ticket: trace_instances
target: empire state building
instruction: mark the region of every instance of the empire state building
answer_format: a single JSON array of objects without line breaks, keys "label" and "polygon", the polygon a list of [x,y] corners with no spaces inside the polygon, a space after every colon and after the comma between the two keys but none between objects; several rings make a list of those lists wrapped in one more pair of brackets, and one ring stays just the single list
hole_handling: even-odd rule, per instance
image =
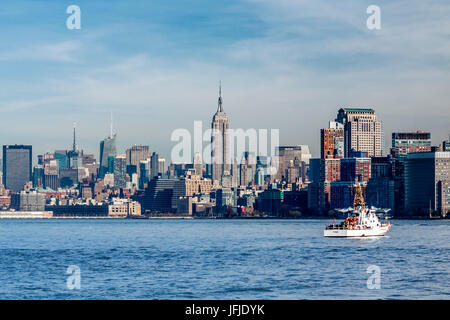
[{"label": "empire state building", "polygon": [[230,174],[231,163],[230,156],[230,139],[228,130],[229,128],[229,122],[228,117],[223,110],[221,91],[221,84],[219,88],[218,108],[212,119],[211,129],[212,127],[211,142],[212,149],[211,153],[212,167],[212,180],[222,183],[222,176]]}]

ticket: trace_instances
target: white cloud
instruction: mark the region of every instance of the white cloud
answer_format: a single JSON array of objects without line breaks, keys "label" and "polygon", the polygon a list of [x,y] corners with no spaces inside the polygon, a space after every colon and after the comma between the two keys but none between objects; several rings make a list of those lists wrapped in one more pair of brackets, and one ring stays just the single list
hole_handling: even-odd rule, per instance
[{"label": "white cloud", "polygon": [[81,41],[64,41],[50,44],[32,45],[26,47],[13,49],[11,51],[0,53],[0,61],[27,61],[29,60],[36,61],[71,62],[77,62],[78,60],[76,57],[77,53],[81,51],[82,48]]},{"label": "white cloud", "polygon": [[[171,147],[170,134],[173,129],[181,127],[192,129],[194,120],[204,120],[204,127],[208,127],[210,119],[216,108],[218,79],[223,81],[224,106],[233,127],[281,128],[281,144],[309,144],[317,156],[319,145],[319,129],[333,119],[340,106],[366,106],[375,108],[384,123],[387,145],[391,131],[421,129],[431,131],[436,143],[447,137],[450,93],[447,87],[450,82],[449,69],[450,47],[448,37],[450,9],[448,4],[397,2],[382,2],[382,31],[375,33],[365,29],[365,6],[356,1],[333,3],[321,1],[266,1],[258,1],[259,15],[269,27],[264,36],[235,41],[230,44],[208,48],[197,48],[207,52],[207,60],[201,60],[193,56],[181,56],[176,60],[139,51],[98,65],[86,59],[83,69],[66,74],[46,76],[25,90],[21,97],[12,97],[0,108],[5,111],[36,109],[40,110],[33,119],[57,122],[54,134],[58,135],[65,122],[69,128],[73,120],[79,122],[80,144],[92,152],[98,153],[98,141],[106,134],[110,109],[114,112],[119,141],[122,149],[133,143],[149,143],[153,149],[168,155]],[[56,61],[77,62],[75,53],[85,53],[88,47],[82,42],[62,42],[47,46],[40,46],[34,56]],[[28,134],[34,129],[24,122],[22,132]],[[27,90],[33,90],[35,99],[27,99]],[[96,50],[89,45],[88,51]],[[5,118],[14,117],[6,113]]]}]

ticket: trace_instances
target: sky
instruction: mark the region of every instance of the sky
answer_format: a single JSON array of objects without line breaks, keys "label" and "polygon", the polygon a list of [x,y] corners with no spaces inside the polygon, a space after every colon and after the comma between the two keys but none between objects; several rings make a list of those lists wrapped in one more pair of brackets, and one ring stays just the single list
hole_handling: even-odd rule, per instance
[{"label": "sky", "polygon": [[[232,128],[280,129],[280,143],[284,145],[308,144],[314,156],[319,156],[320,130],[333,120],[340,107],[373,107],[383,123],[387,149],[392,131],[422,130],[431,132],[433,143],[438,144],[449,137],[450,128],[450,2],[446,0],[410,0],[406,1],[358,0],[337,1],[269,0],[186,0],[182,1],[116,0],[30,0],[2,1],[0,8],[0,144],[32,144],[34,159],[38,154],[71,147],[73,122],[77,122],[77,143],[81,149],[98,157],[100,140],[108,136],[111,111],[120,153],[133,144],[144,144],[168,159],[175,142],[170,141],[171,133],[180,127],[193,131],[194,120],[201,120],[205,129],[210,126],[211,119],[217,108],[218,85],[222,82],[223,107],[229,117]],[[67,7],[74,4],[81,8],[81,30],[70,30],[66,27]],[[366,25],[368,6],[374,4],[381,8],[381,30],[369,30]]]}]

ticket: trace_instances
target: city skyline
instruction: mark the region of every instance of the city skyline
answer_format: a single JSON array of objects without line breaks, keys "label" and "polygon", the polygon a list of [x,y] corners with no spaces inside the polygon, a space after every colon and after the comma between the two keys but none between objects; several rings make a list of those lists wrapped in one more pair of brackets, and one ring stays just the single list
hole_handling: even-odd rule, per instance
[{"label": "city skyline", "polygon": [[114,302],[101,309],[114,309],[116,301],[143,301],[149,312],[157,311],[176,319],[239,318],[284,319],[297,317],[303,303],[291,303],[292,313],[284,301],[333,300],[329,313],[334,315],[351,300],[446,300],[450,299],[449,251],[450,187],[450,0],[345,0],[181,0],[18,0],[2,1],[0,13],[0,147],[0,298],[4,300],[79,301],[107,299]]},{"label": "city skyline", "polygon": [[[60,214],[67,214],[66,210],[72,210],[76,214],[106,214],[106,206],[95,209],[90,206],[94,203],[125,201],[129,204],[130,199],[141,203],[146,213],[152,210],[193,214],[194,202],[200,201],[201,212],[207,202],[211,211],[211,196],[214,191],[215,209],[220,215],[235,207],[238,213],[246,214],[246,205],[253,211],[254,197],[258,196],[258,209],[276,216],[287,214],[286,207],[279,207],[283,201],[287,206],[296,204],[310,214],[326,215],[336,209],[350,206],[355,184],[362,189],[369,204],[373,206],[387,208],[396,214],[419,215],[429,210],[430,218],[433,210],[445,217],[450,206],[449,164],[450,160],[449,140],[438,146],[432,146],[429,132],[397,132],[392,134],[392,147],[389,155],[381,156],[380,125],[374,109],[338,109],[336,122],[329,122],[329,128],[321,130],[321,158],[312,158],[308,145],[286,146],[276,145],[277,151],[273,157],[255,154],[248,150],[244,152],[239,166],[234,160],[230,173],[221,159],[228,144],[214,143],[218,136],[227,137],[228,121],[223,109],[221,90],[219,89],[218,108],[213,117],[212,126],[218,133],[211,132],[212,144],[216,146],[218,161],[197,167],[195,161],[187,163],[172,163],[165,172],[165,160],[155,152],[150,155],[150,147],[134,145],[124,153],[117,153],[112,126],[108,138],[100,142],[101,153],[107,161],[103,167],[97,163],[93,154],[88,154],[78,148],[74,123],[72,149],[38,155],[39,164],[32,168],[32,145],[3,145],[3,168],[0,192],[3,208],[43,210],[47,204],[51,210],[65,198]],[[422,184],[426,180],[428,193],[420,199],[410,194],[421,192]],[[67,200],[74,196],[77,204],[86,201],[82,207],[67,208]],[[111,212],[122,216],[127,212],[124,207]],[[211,194],[205,193],[199,185],[207,185]],[[128,208],[137,214],[138,210]],[[293,203],[290,196],[296,199]]]},{"label": "city skyline", "polygon": [[368,30],[365,24],[367,3],[352,1],[345,4],[302,3],[271,1],[231,1],[224,3],[196,2],[188,9],[182,4],[169,5],[160,2],[124,4],[114,1],[78,1],[82,14],[81,30],[68,30],[65,25],[67,4],[45,1],[27,2],[19,1],[2,6],[8,19],[1,19],[0,25],[11,32],[1,34],[3,48],[0,61],[4,75],[0,96],[2,115],[0,145],[18,144],[33,145],[34,154],[69,148],[72,134],[68,128],[73,121],[78,122],[77,137],[79,148],[98,156],[98,142],[107,136],[110,112],[114,113],[118,152],[123,152],[134,144],[148,145],[169,160],[171,146],[169,133],[178,128],[191,129],[196,119],[208,124],[215,105],[218,81],[222,79],[230,122],[234,128],[279,128],[281,145],[308,144],[314,157],[319,155],[319,130],[332,120],[327,116],[340,107],[366,107],[375,109],[384,126],[384,137],[387,142],[392,132],[422,130],[431,132],[434,145],[448,138],[449,107],[443,102],[450,99],[445,83],[449,83],[448,60],[450,49],[444,40],[450,6],[443,1],[435,3],[432,7],[417,1],[402,4],[382,3],[382,29],[375,31]]},{"label": "city skyline", "polygon": [[[44,150],[40,148],[39,144],[35,145],[24,143],[5,143],[2,145],[8,145],[12,146],[17,145],[29,145],[33,146],[33,151],[32,163],[34,166],[37,162],[37,157],[44,154],[54,152],[60,150],[72,151],[75,147],[86,154],[92,154],[100,166],[102,166],[102,144],[109,143],[109,141],[114,141],[114,154],[124,154],[134,147],[149,147],[152,152],[155,150],[150,143],[133,143],[129,145],[121,144],[118,147],[117,140],[118,133],[115,129],[113,132],[112,119],[111,117],[109,125],[109,134],[105,135],[97,141],[97,149],[91,150],[83,147],[83,143],[78,140],[75,145],[75,131],[78,138],[80,132],[75,130],[79,126],[73,122],[73,127],[70,131],[72,140],[67,144],[65,149],[59,146]],[[400,130],[394,131],[387,135],[382,126],[381,133],[385,142],[382,151],[384,156],[388,155],[392,146],[390,136],[396,132],[429,132],[430,137],[434,146],[439,146],[444,142],[450,140],[450,133],[441,140],[434,138],[433,140],[433,130],[427,130],[422,127],[415,129]],[[279,146],[299,146],[306,145],[312,150],[316,150],[315,154],[311,151],[312,157],[317,158],[323,157],[321,150],[321,133],[327,125],[316,129],[319,132],[318,137],[313,137],[318,141],[319,145],[303,144],[299,141],[296,143],[288,144],[281,142]],[[164,153],[156,150],[160,157],[171,159]],[[176,144],[168,139],[167,145],[171,148]],[[329,127],[330,125],[335,123],[333,119],[328,122]],[[230,125],[229,129],[236,129]],[[188,163],[193,163],[194,157],[191,162],[185,162]],[[169,149],[167,155],[171,154]],[[218,100],[221,102],[221,95]],[[40,152],[35,150],[43,150]],[[112,118],[112,113],[109,114]],[[283,129],[280,130],[282,133]],[[193,131],[188,128],[188,130]]]},{"label": "city skyline", "polygon": [[[112,124],[110,124],[110,133],[97,141],[97,148],[93,150],[84,148],[83,143],[79,143],[78,138],[75,146],[75,124],[71,131],[70,129],[72,141],[66,145],[65,149],[59,146],[44,150],[43,151],[39,144],[35,145],[24,143],[4,143],[3,145],[15,146],[28,145],[33,146],[32,163],[33,165],[37,164],[37,157],[47,153],[56,152],[60,150],[65,150],[70,151],[75,147],[86,154],[92,154],[100,166],[102,166],[102,155],[101,157],[102,144],[109,141],[115,141],[115,154],[124,154],[134,147],[149,147],[152,152],[155,150],[150,143],[133,143],[129,145],[121,144],[118,147],[117,140],[118,133],[112,129]],[[429,132],[430,137],[433,145],[441,147],[442,143],[450,140],[450,133],[441,140],[434,137],[433,140],[433,130],[427,130],[421,127],[416,129],[410,129],[393,131],[388,135],[384,130],[380,130],[384,140],[383,156],[388,155],[392,147],[390,138],[393,133],[400,132]],[[319,145],[307,144],[302,144],[300,140],[296,143],[289,144],[280,142],[280,146],[299,146],[306,145],[312,150],[316,150],[316,153],[311,152],[313,158],[319,158],[323,156],[321,152],[321,131],[328,126],[324,124],[323,128],[318,128],[319,135],[313,139],[318,140]],[[166,154],[157,150],[156,151],[160,157],[170,160],[170,150]],[[171,148],[176,144],[168,139],[167,144],[167,148]],[[335,123],[334,121],[330,120],[327,124]],[[193,163],[194,159],[193,157],[191,162],[184,162],[187,163]],[[230,124],[230,129],[236,129],[231,126]],[[76,131],[77,137],[80,134]],[[42,150],[40,152],[35,150]],[[283,128],[279,131],[282,132]]]}]

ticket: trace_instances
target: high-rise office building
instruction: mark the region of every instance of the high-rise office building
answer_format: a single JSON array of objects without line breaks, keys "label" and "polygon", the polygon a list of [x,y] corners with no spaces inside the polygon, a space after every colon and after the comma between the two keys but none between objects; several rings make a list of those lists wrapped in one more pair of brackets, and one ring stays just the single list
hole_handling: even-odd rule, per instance
[{"label": "high-rise office building", "polygon": [[431,152],[431,134],[426,132],[418,131],[412,132],[396,132],[392,133],[392,143],[391,154],[393,158],[392,170],[394,181],[394,213],[399,215],[406,214],[405,205],[405,167],[407,159],[407,155],[410,153],[423,152]]},{"label": "high-rise office building", "polygon": [[155,212],[172,212],[172,199],[174,186],[177,180],[178,179],[166,179],[159,177],[157,177],[149,181],[147,189],[145,190],[145,194],[140,201],[143,208],[144,212],[150,213]]},{"label": "high-rise office building", "polygon": [[421,153],[408,153],[405,168],[405,210],[408,214],[417,215],[428,215],[430,212],[444,216],[450,214],[450,152],[425,152]]},{"label": "high-rise office building", "polygon": [[[291,184],[293,181],[294,183],[297,178],[302,176],[302,151],[304,147],[299,145],[297,146],[279,146],[277,150],[278,162],[277,180],[291,180]],[[307,159],[309,165],[309,156]],[[297,174],[292,175],[296,172]]]},{"label": "high-rise office building", "polygon": [[79,170],[77,169],[65,168],[67,169],[60,169],[59,172],[59,179],[60,185],[62,188],[76,186],[78,185],[79,177]]},{"label": "high-rise office building", "polygon": [[329,208],[331,199],[330,198],[330,183],[340,181],[341,177],[341,159],[337,158],[317,158],[310,160],[309,182],[311,182],[308,187],[308,195],[310,203],[308,205],[311,210],[317,212],[322,212]]},{"label": "high-rise office building", "polygon": [[140,161],[139,168],[140,166],[139,185],[139,189],[144,189],[146,184],[148,183],[150,176],[150,159],[148,159]]},{"label": "high-rise office building", "polygon": [[[192,170],[190,171],[194,170],[192,164],[180,163],[172,163],[169,167],[169,168],[167,172],[170,177],[178,177],[186,175],[187,171]],[[163,174],[162,167],[162,166],[159,167],[159,168],[161,175]],[[158,163],[159,163],[162,164],[161,163],[158,159]]]},{"label": "high-rise office building", "polygon": [[166,172],[165,170],[166,166],[165,164],[166,162],[165,158],[158,158],[158,175],[164,176]]},{"label": "high-rise office building", "polygon": [[243,156],[240,166],[239,171],[239,185],[242,186],[246,187],[248,184],[248,176],[247,178],[248,173],[248,169],[247,160]]},{"label": "high-rise office building", "polygon": [[172,199],[172,208],[175,209],[177,208],[177,200],[181,197],[191,197],[195,195],[204,194],[209,194],[212,188],[212,184],[210,179],[204,179],[197,175],[186,174],[186,176],[177,180],[174,184]]},{"label": "high-rise office building", "polygon": [[94,156],[94,154],[90,154],[82,153],[81,155],[82,161],[82,165],[83,167],[91,165],[95,165],[96,164],[96,160]]},{"label": "high-rise office building", "polygon": [[392,178],[392,158],[388,156],[386,157],[371,157],[371,177],[367,184],[366,191],[366,204],[372,206],[379,208],[388,208],[395,211],[395,182]]},{"label": "high-rise office building", "polygon": [[114,162],[114,186],[118,188],[125,188],[126,186],[126,161],[126,155],[124,154],[120,154],[115,157]]},{"label": "high-rise office building", "polygon": [[56,159],[55,156],[55,154],[46,152],[48,153],[46,153],[42,155],[38,155],[38,164],[45,164],[50,162],[51,161]]},{"label": "high-rise office building", "polygon": [[247,162],[247,176],[246,174],[247,180],[247,184],[255,182],[254,181],[254,180],[256,173],[257,158],[255,154],[253,152],[249,152],[247,151],[245,152],[244,153],[244,157],[246,158]]},{"label": "high-rise office building", "polygon": [[445,152],[450,152],[450,137],[449,135],[449,139],[445,141],[443,141],[442,146],[442,151]]},{"label": "high-rise office building", "polygon": [[[46,188],[50,188],[56,191],[59,186],[60,188],[59,171],[59,161],[55,159],[56,160],[47,160],[49,161],[44,160],[44,187]],[[64,168],[61,170],[65,170],[68,168]],[[44,154],[44,158],[45,160],[45,156]]]},{"label": "high-rise office building", "polygon": [[270,158],[267,156],[257,156],[257,162],[255,176],[255,184],[259,186],[265,185],[266,183],[266,176],[269,177],[270,175]]},{"label": "high-rise office building", "polygon": [[150,166],[150,175],[151,179],[158,176],[159,172],[159,155],[155,152],[153,152],[151,157]]},{"label": "high-rise office building", "polygon": [[[131,177],[135,174],[137,174],[137,171],[138,169],[136,165],[127,164],[126,167],[126,174],[128,174],[130,178]],[[128,162],[127,160],[126,162]]]},{"label": "high-rise office building", "polygon": [[89,176],[94,178],[95,179],[98,173],[99,165],[96,160],[93,154],[87,154],[83,152],[82,152],[80,156],[82,160],[82,167],[88,170]]},{"label": "high-rise office building", "polygon": [[240,182],[240,172],[237,160],[238,159],[234,158],[232,167],[231,168],[232,186],[233,187],[235,188],[239,186]]},{"label": "high-rise office building", "polygon": [[230,139],[228,130],[229,128],[229,122],[228,117],[223,110],[221,91],[221,85],[219,91],[218,108],[212,119],[211,129],[212,127],[211,142],[212,149],[211,152],[211,159],[213,167],[212,177],[213,181],[217,181],[221,182],[223,175],[229,175],[231,166],[230,149]]},{"label": "high-rise office building", "polygon": [[351,150],[367,152],[369,157],[376,156],[382,156],[383,148],[383,136],[382,123],[378,120],[374,109],[356,108],[341,108],[338,112],[336,122],[340,123],[344,125],[344,157],[349,157]]},{"label": "high-rise office building", "polygon": [[196,174],[197,175],[201,177],[203,176],[203,170],[202,157],[200,153],[198,152],[196,153],[195,153],[193,161],[194,167]]},{"label": "high-rise office building", "polygon": [[371,177],[371,158],[345,158],[340,160],[340,180],[343,181],[353,182],[356,180],[360,182],[363,181],[369,181]]},{"label": "high-rise office building", "polygon": [[32,146],[28,145],[3,145],[3,184],[5,188],[17,192],[21,191],[26,183],[32,180]]},{"label": "high-rise office building", "polygon": [[111,119],[110,130],[110,135],[106,138],[100,142],[100,158],[99,175],[98,173],[99,178],[103,178],[106,173],[112,173],[109,165],[109,161],[110,157],[115,157],[117,153],[116,148],[116,134],[113,134],[112,121]]},{"label": "high-rise office building", "polygon": [[329,128],[321,129],[321,158],[344,158],[344,125],[338,122],[329,122]]},{"label": "high-rise office building", "polygon": [[389,156],[385,157],[372,157],[371,160],[371,178],[378,178],[383,177],[392,178],[392,158]]},{"label": "high-rise office building", "polygon": [[237,202],[236,196],[236,192],[233,190],[229,188],[221,188],[216,191],[216,207],[215,209],[217,214],[221,216],[227,213],[229,207],[236,206]]},{"label": "high-rise office building", "polygon": [[126,154],[127,162],[128,165],[135,165],[137,169],[138,177],[140,174],[140,165],[139,167],[140,162],[150,158],[150,148],[149,146],[141,145],[135,145],[126,150]]},{"label": "high-rise office building", "polygon": [[402,157],[406,157],[408,153],[421,152],[431,152],[431,134],[427,132],[417,131],[415,132],[396,132],[392,133],[392,144],[391,153],[393,157],[398,158]]},{"label": "high-rise office building", "polygon": [[44,185],[44,166],[41,164],[37,164],[39,165],[34,166],[33,171],[33,187],[36,188],[42,188]]},{"label": "high-rise office building", "polygon": [[[67,150],[55,150],[54,157],[54,159],[58,161],[58,168],[60,169],[64,169],[68,168],[68,163]],[[44,156],[44,163],[45,161],[45,154]]]},{"label": "high-rise office building", "polygon": [[325,182],[331,182],[340,181],[341,179],[341,163],[340,159],[334,159],[330,158],[332,159],[320,159],[320,181]]},{"label": "high-rise office building", "polygon": [[69,168],[73,169],[77,169],[81,167],[82,167],[82,154],[83,153],[78,150],[78,146],[76,143],[76,126],[74,122],[73,129],[73,142],[72,149],[67,152],[68,164]]},{"label": "high-rise office building", "polygon": [[265,177],[264,173],[265,173],[263,168],[262,167],[258,167],[256,170],[255,179],[255,185],[259,186],[263,186],[265,183]]}]

